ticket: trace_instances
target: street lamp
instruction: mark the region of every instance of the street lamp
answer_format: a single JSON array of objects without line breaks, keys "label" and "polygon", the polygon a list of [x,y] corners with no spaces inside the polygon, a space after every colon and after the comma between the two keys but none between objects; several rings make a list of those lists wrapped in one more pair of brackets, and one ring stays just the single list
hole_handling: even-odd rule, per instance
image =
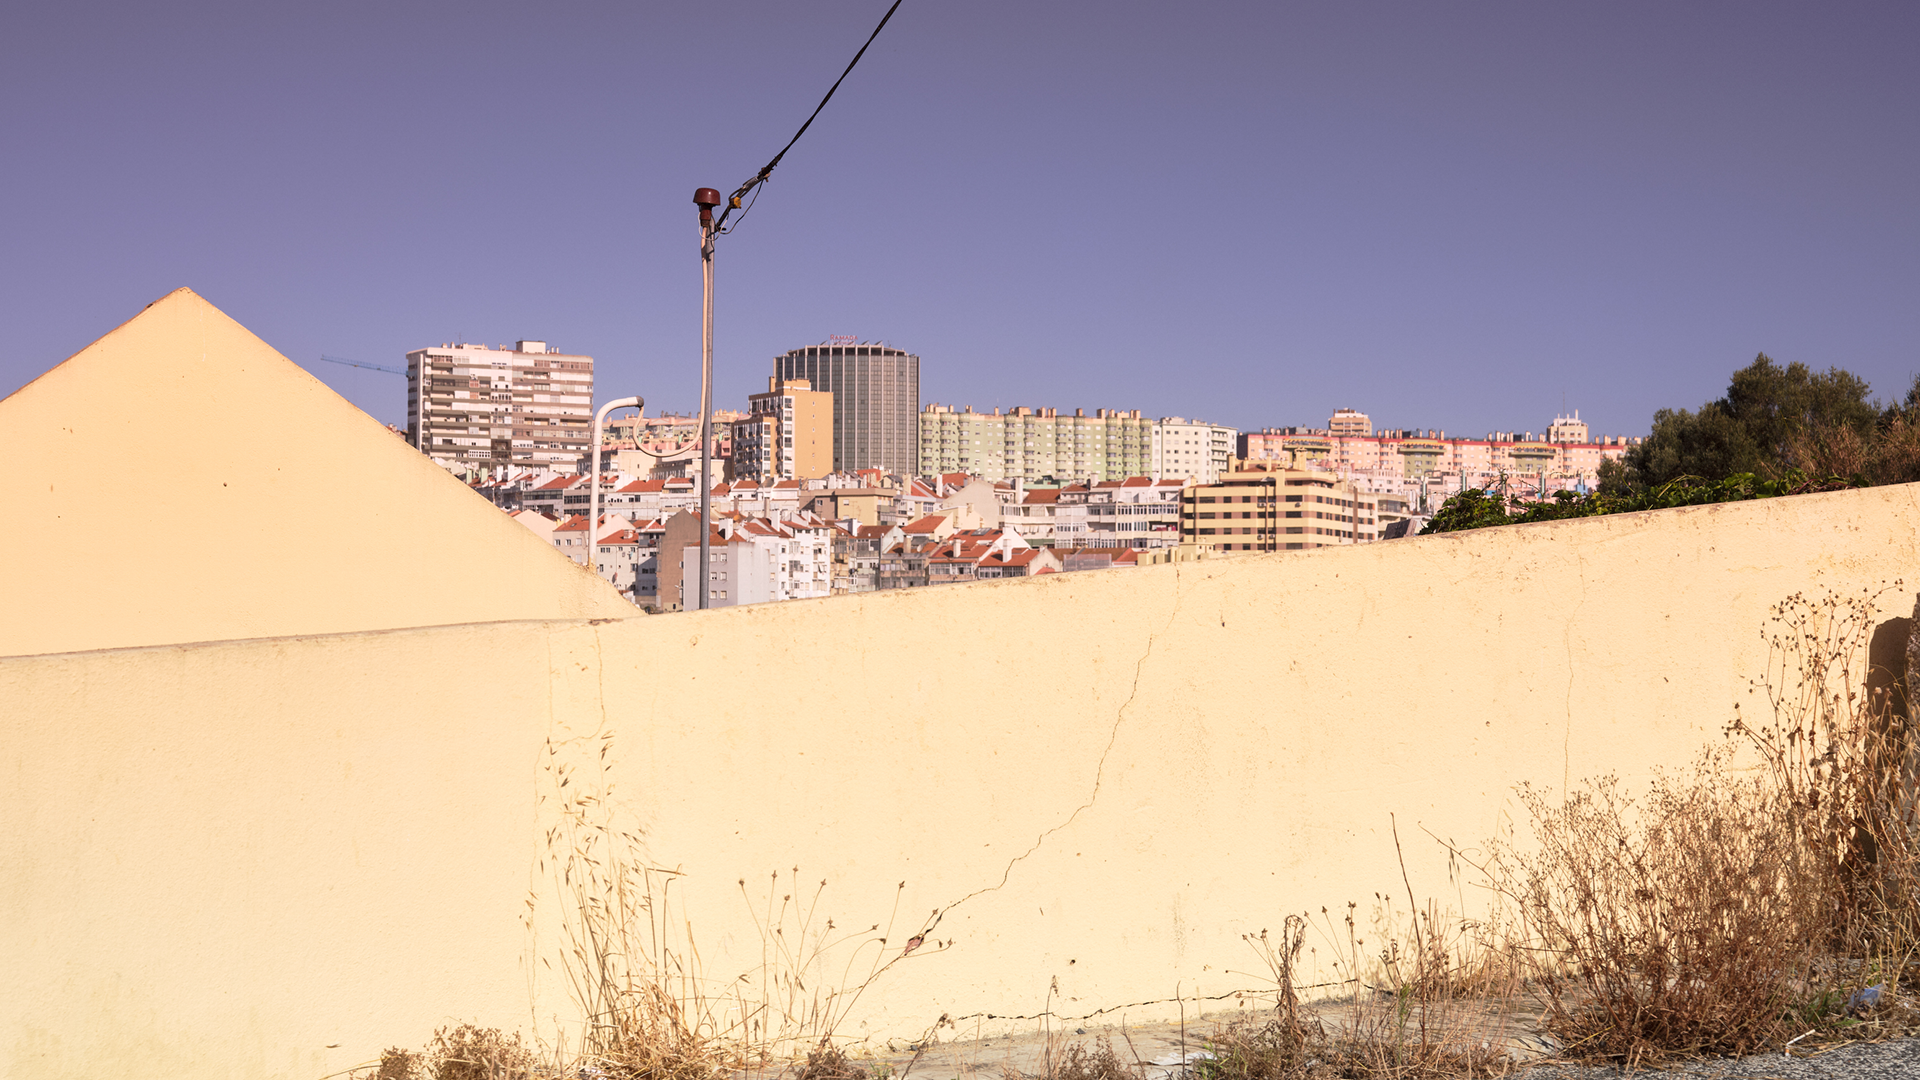
[{"label": "street lamp", "polygon": [[595,529],[597,524],[600,491],[602,430],[606,416],[615,409],[633,407],[644,413],[644,399],[638,395],[611,400],[602,405],[595,415],[592,430],[590,492],[590,503],[586,534],[587,550],[585,564],[589,570],[597,572],[597,566],[594,558],[596,542]]},{"label": "street lamp", "polygon": [[710,562],[710,532],[712,436],[711,426],[712,357],[715,226],[713,210],[723,202],[717,189],[698,188],[693,200],[699,207],[703,285],[700,452],[701,456],[700,529],[698,610],[709,608]]},{"label": "street lamp", "polygon": [[[701,519],[698,608],[703,610],[709,607],[711,474],[711,378],[713,307],[713,257],[715,236],[730,231],[725,223],[737,209],[744,216],[753,204],[744,200],[761,186],[814,121],[900,6],[901,0],[895,0],[882,19],[794,136],[768,163],[724,200],[716,188],[697,188],[693,201],[699,206],[703,283],[701,436]],[[728,207],[716,221],[713,211],[724,203]]]}]

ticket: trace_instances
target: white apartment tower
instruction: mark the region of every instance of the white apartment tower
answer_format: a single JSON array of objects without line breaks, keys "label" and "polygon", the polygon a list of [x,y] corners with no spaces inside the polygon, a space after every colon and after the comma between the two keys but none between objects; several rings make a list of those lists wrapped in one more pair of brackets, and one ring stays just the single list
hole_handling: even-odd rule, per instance
[{"label": "white apartment tower", "polygon": [[518,467],[573,472],[578,461],[588,454],[593,395],[593,358],[562,353],[542,341],[520,340],[512,348],[450,343],[408,352],[408,439],[447,469],[466,475],[497,467]]},{"label": "white apartment tower", "polygon": [[1180,417],[1166,417],[1155,422],[1152,433],[1151,457],[1153,478],[1185,480],[1200,484],[1211,484],[1229,469],[1237,446],[1238,430],[1233,428]]}]

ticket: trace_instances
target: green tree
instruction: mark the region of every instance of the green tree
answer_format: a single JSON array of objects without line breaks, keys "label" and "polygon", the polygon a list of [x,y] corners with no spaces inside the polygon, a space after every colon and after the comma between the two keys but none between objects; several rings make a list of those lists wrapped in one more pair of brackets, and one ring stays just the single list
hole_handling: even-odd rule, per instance
[{"label": "green tree", "polygon": [[[1884,421],[1882,411],[1868,400],[1869,384],[1839,367],[1818,374],[1797,361],[1783,368],[1763,353],[1749,365],[1733,373],[1726,395],[1694,411],[1663,409],[1656,412],[1650,437],[1625,455],[1621,467],[1608,470],[1601,475],[1601,490],[1616,494],[1647,489],[1687,475],[1717,481],[1745,472],[1771,480],[1820,462],[1845,460],[1851,448],[1862,448]],[[1919,385],[1908,397],[1920,403]]]}]

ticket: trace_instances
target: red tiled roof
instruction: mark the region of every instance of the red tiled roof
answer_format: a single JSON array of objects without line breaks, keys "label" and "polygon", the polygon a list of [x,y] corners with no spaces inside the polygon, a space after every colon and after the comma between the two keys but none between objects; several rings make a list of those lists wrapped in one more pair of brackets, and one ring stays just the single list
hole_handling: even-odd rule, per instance
[{"label": "red tiled roof", "polygon": [[946,515],[928,515],[908,524],[903,527],[906,533],[915,535],[932,534],[946,519]]},{"label": "red tiled roof", "polygon": [[1002,567],[1025,566],[1039,556],[1039,550],[1030,548],[1014,551],[1005,556],[997,555],[990,555],[981,560],[981,565]]}]

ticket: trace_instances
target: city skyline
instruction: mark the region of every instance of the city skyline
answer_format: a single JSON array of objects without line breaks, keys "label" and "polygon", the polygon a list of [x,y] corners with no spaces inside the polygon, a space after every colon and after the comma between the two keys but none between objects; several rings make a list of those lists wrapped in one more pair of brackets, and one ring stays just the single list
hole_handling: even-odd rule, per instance
[{"label": "city skyline", "polygon": [[[1920,170],[1920,73],[1904,56],[1920,27],[1911,5],[1615,5],[1589,10],[1517,6],[1225,5],[905,5],[718,253],[715,400],[738,401],[762,383],[768,358],[833,332],[889,341],[927,359],[922,401],[1139,407],[1246,428],[1313,423],[1330,408],[1366,405],[1382,423],[1487,432],[1577,406],[1600,430],[1643,434],[1658,407],[1698,407],[1755,355],[1851,370],[1897,399],[1919,365],[1920,222],[1909,178]],[[667,410],[696,402],[699,285],[693,188],[732,188],[789,137],[886,5],[851,2],[723,10],[397,6],[300,10],[200,4],[165,13],[114,2],[20,11],[0,45],[0,111],[19,159],[0,302],[14,345],[0,362],[0,393],[10,393],[146,300],[191,285],[378,418],[401,423],[404,396],[391,376],[316,362],[321,353],[394,366],[407,350],[444,340],[503,342],[530,335],[600,359],[603,396],[638,393]]]}]

